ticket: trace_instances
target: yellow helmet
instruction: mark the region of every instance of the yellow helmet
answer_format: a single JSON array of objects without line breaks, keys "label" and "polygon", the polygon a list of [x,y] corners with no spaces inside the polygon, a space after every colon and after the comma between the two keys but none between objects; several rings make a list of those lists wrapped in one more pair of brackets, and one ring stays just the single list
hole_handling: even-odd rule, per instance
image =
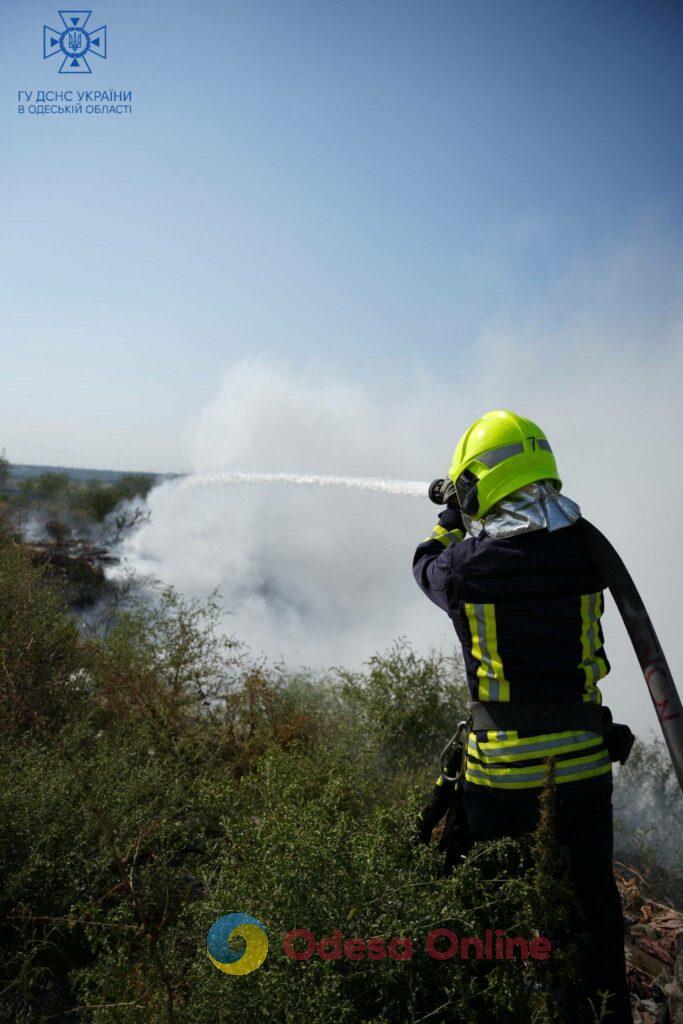
[{"label": "yellow helmet", "polygon": [[541,480],[550,480],[559,490],[562,485],[553,453],[545,434],[535,423],[510,411],[496,410],[487,413],[472,424],[459,441],[454,454],[449,476],[455,487],[461,510],[473,519],[482,519],[496,502],[524,485]]}]

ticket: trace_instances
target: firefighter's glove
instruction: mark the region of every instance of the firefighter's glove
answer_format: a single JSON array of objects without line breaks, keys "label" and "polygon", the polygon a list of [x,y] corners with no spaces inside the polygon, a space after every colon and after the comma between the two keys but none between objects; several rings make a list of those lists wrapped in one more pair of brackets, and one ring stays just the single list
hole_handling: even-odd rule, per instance
[{"label": "firefighter's glove", "polygon": [[452,480],[447,476],[443,481],[441,489],[442,503],[446,505],[450,508],[460,509],[455,486]]},{"label": "firefighter's glove", "polygon": [[449,504],[445,510],[439,514],[438,521],[441,526],[448,531],[459,530],[465,533],[465,527],[460,510],[458,506]]}]

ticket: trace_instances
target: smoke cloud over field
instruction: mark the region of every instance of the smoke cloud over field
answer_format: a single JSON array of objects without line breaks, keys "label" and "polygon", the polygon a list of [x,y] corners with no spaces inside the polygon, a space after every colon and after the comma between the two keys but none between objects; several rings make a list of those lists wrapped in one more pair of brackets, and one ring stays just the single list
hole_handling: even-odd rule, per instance
[{"label": "smoke cloud over field", "polygon": [[[151,522],[131,539],[127,553],[137,570],[147,571],[195,596],[220,588],[227,613],[226,628],[248,641],[253,648],[297,664],[359,663],[397,635],[409,635],[417,641],[453,645],[447,626],[419,596],[409,571],[413,545],[430,531],[434,516],[431,504],[414,496],[420,483],[402,481],[412,495],[306,484],[305,474],[336,474],[382,478],[437,475],[450,442],[430,458],[423,406],[417,396],[379,405],[362,388],[296,376],[279,367],[260,363],[239,365],[227,374],[216,398],[204,412],[189,442],[195,472],[217,474],[211,479],[166,482],[149,495]],[[219,472],[248,469],[260,472],[275,470],[304,474],[303,485],[222,479]]]},{"label": "smoke cloud over field", "polygon": [[[418,481],[445,474],[457,437],[472,418],[493,407],[513,408],[540,422],[553,441],[567,494],[579,502],[585,514],[605,530],[626,559],[652,615],[674,672],[683,681],[683,645],[678,624],[683,594],[677,525],[681,504],[679,390],[683,366],[680,316],[636,314],[624,299],[638,262],[627,254],[614,267],[602,268],[600,288],[593,277],[570,282],[535,322],[490,325],[466,360],[454,359],[391,388],[339,379],[321,368],[296,370],[263,360],[229,367],[215,397],[188,432],[188,450],[193,474],[265,473],[358,476]],[[454,646],[449,620],[421,596],[411,576],[412,549],[431,531],[436,509],[413,495],[219,478],[200,487],[179,480],[162,483],[148,496],[152,520],[128,540],[125,553],[133,566],[198,597],[220,588],[226,613],[225,628],[248,642],[253,649],[296,665],[358,664],[402,634],[421,648]],[[611,607],[605,620],[613,672],[605,687],[607,701],[642,734],[657,724],[617,612]]]}]

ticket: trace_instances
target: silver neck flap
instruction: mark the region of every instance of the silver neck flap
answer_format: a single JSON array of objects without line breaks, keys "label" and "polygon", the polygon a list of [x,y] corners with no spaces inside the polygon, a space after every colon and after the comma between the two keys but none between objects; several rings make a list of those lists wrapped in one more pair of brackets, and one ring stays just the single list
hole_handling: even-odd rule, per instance
[{"label": "silver neck flap", "polygon": [[468,533],[475,537],[484,530],[489,537],[502,538],[542,529],[546,529],[551,532],[570,526],[580,518],[581,512],[579,505],[563,495],[548,481],[540,481],[527,485],[508,495],[496,504],[487,514],[482,521],[476,521],[465,515],[463,517]]}]

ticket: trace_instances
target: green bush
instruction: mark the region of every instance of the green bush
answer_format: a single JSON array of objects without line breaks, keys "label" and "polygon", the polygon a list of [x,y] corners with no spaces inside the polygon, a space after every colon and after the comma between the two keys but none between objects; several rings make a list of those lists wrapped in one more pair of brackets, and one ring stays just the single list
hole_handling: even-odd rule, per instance
[{"label": "green bush", "polygon": [[[413,850],[406,840],[418,806],[414,790],[403,803],[386,802],[381,777],[365,774],[356,761],[338,750],[329,753],[326,763],[302,753],[297,759],[277,751],[265,758],[241,785],[227,784],[213,796],[222,809],[219,847],[225,852],[203,876],[206,894],[193,912],[200,937],[219,915],[240,909],[265,921],[272,934],[271,952],[264,968],[242,979],[227,979],[202,960],[200,945],[190,974],[190,998],[178,1020],[249,1022],[256,1017],[285,1023],[296,1020],[358,1022],[483,1019],[516,1022],[545,1019],[545,1008],[533,991],[548,965],[494,964],[433,960],[423,950],[428,931],[445,926],[460,934],[484,936],[486,929],[504,928],[511,934],[529,934],[538,891],[537,866],[529,853],[528,871],[521,879],[516,876],[522,849],[510,840],[480,846],[451,878],[440,877],[440,862],[433,847]],[[414,955],[411,961],[324,961],[316,957],[293,963],[282,950],[282,935],[296,927],[308,928],[318,939],[338,929],[347,937],[412,938]],[[234,984],[240,984],[238,1000],[231,997]]]},{"label": "green bush", "polygon": [[369,660],[367,673],[356,673],[340,670],[341,694],[365,736],[385,752],[393,766],[406,764],[412,767],[434,759],[435,754],[454,731],[457,722],[466,716],[468,697],[460,660],[434,653],[427,657],[417,655],[406,641],[394,645],[385,656],[376,655]]},{"label": "green bush", "polygon": [[69,506],[72,511],[101,524],[117,507],[122,501],[132,501],[137,498],[144,499],[154,483],[154,477],[138,474],[129,474],[121,477],[114,484],[103,484],[95,481],[79,486],[72,486],[69,498]]},{"label": "green bush", "polygon": [[21,497],[26,501],[33,501],[40,500],[48,502],[65,498],[70,490],[71,484],[69,475],[64,472],[57,472],[49,471],[34,477],[26,477],[21,483],[19,488]]},{"label": "green bush", "polygon": [[12,734],[25,727],[35,727],[44,723],[59,724],[74,698],[73,678],[84,663],[75,625],[66,612],[58,590],[45,579],[44,571],[32,566],[23,552],[3,530],[0,524],[0,733]]},{"label": "green bush", "polygon": [[[112,483],[97,480],[81,481],[70,477],[68,473],[49,471],[36,476],[25,478],[21,483],[11,503],[13,509],[26,509],[43,512],[47,518],[59,521],[67,520],[83,528],[93,524],[102,524],[122,502],[132,502],[136,499],[144,500],[155,481],[155,476],[144,474],[124,474]],[[0,471],[0,486],[2,481]]]}]

